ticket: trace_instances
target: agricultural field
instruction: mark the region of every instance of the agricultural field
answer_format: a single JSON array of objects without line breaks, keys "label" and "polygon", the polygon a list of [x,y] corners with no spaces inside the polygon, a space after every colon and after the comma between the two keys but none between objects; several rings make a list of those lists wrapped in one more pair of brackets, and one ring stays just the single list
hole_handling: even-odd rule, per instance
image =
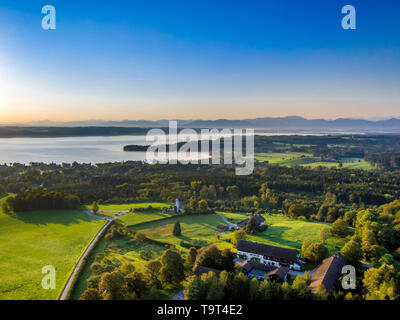
[{"label": "agricultural field", "polygon": [[[285,247],[300,250],[304,237],[309,237],[313,240],[318,241],[318,234],[321,228],[330,227],[329,223],[312,222],[297,220],[293,220],[283,215],[263,215],[266,219],[266,224],[270,226],[266,231],[252,235],[247,238],[251,241],[255,241],[271,245]],[[330,252],[339,251],[342,247],[349,239],[345,238],[330,237],[328,240],[326,245]],[[248,218],[248,216],[244,214],[232,213],[223,213],[226,218],[232,223],[236,223],[244,219]],[[222,235],[220,239],[224,239],[226,235]]]},{"label": "agricultural field", "polygon": [[306,164],[302,164],[302,166],[313,168],[319,167],[334,168],[356,169],[368,170],[372,170],[376,168],[375,166],[368,162],[363,159],[357,158],[343,158],[345,159],[341,159],[342,166],[341,168],[339,162],[319,162],[319,161],[312,163]]},{"label": "agricultural field", "polygon": [[[165,213],[162,212],[162,208],[167,207],[167,208],[174,204],[170,203],[164,202],[144,202],[142,203],[118,204],[103,204],[99,205],[99,210],[104,212],[99,213],[99,215],[106,216],[113,216],[119,211],[124,211],[128,210],[133,209],[133,212],[130,212],[120,217],[119,221],[126,225],[131,225],[170,217],[173,213],[169,212]],[[135,212],[135,208],[148,208],[150,205],[153,209],[148,211],[142,212]],[[91,210],[91,205],[85,206],[85,210]]]},{"label": "agricultural field", "polygon": [[[343,158],[332,162],[322,161],[318,158],[314,157],[310,154],[306,153],[292,152],[285,152],[279,153],[259,153],[255,154],[255,159],[261,162],[268,161],[269,164],[274,165],[289,166],[287,167],[297,166],[301,166],[313,168],[321,167],[332,168],[360,169],[365,170],[372,170],[376,168],[373,165],[361,158]],[[341,162],[342,166],[339,166]]]},{"label": "agricultural field", "polygon": [[[58,211],[28,212],[7,215],[1,211],[1,203],[4,198],[0,202],[0,299],[42,299],[46,300],[57,299],[71,271],[88,244],[104,224],[105,221],[92,218],[80,210]],[[40,272],[45,265],[53,265],[56,269],[56,290],[46,290],[42,288],[41,282],[44,275]]]},{"label": "agricultural field", "polygon": [[[172,219],[155,221],[144,225],[130,228],[134,231],[142,231],[149,238],[160,241],[169,243],[175,245],[178,250],[187,251],[188,249],[185,244],[192,244],[201,243],[201,245],[207,245],[215,243],[220,249],[231,246],[229,242],[219,240],[217,235],[221,232],[216,229],[217,224],[225,224],[223,220],[220,216],[213,214],[206,215],[194,215],[177,217]],[[182,235],[176,238],[172,233],[174,224],[178,219],[181,225]]]},{"label": "agricultural field", "polygon": [[[222,218],[216,215],[202,215],[200,216],[186,216],[164,221],[160,220],[132,229],[136,231],[140,230],[144,232],[149,238],[173,244],[181,251],[187,251],[187,248],[182,246],[180,242],[191,243],[198,241],[202,241],[206,244],[215,244],[221,249],[227,247],[233,248],[229,241],[233,233],[229,232],[218,235],[220,232],[215,228],[219,224],[224,224]],[[249,240],[279,246],[300,250],[304,237],[308,236],[313,240],[318,240],[318,234],[321,228],[328,227],[331,225],[327,223],[312,222],[296,220],[292,220],[285,216],[281,215],[265,215],[266,223],[270,226],[266,231],[253,235],[249,235]],[[344,239],[332,237],[327,240],[327,246],[330,252],[339,251],[348,239]],[[248,217],[247,215],[234,213],[223,213],[227,219],[233,223],[236,223]],[[172,236],[173,225],[177,219],[181,222],[182,235],[179,237]]]},{"label": "agricultural field", "polygon": [[287,166],[298,165],[303,163],[307,163],[310,161],[315,161],[311,154],[306,153],[294,152],[273,152],[269,153],[259,153],[255,154],[255,159],[262,162],[267,160],[269,164],[278,164],[283,166]]}]

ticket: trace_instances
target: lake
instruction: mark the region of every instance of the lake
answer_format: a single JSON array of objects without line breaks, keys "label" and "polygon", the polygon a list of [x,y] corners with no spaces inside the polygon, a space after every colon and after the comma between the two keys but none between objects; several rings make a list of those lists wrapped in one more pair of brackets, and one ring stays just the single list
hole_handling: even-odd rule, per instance
[{"label": "lake", "polygon": [[[142,161],[146,160],[146,152],[123,152],[123,146],[131,144],[146,145],[146,136],[94,136],[92,137],[74,137],[52,138],[4,138],[0,139],[0,163],[17,163],[28,164],[31,162],[56,163],[71,163],[75,161],[79,163],[98,163],[128,161]],[[203,154],[199,153],[198,157],[208,157],[208,154]],[[182,156],[178,155],[178,160]]]},{"label": "lake", "polygon": [[[133,161],[146,161],[146,152],[123,152],[123,146],[133,144],[142,145],[146,145],[146,136],[142,135],[137,136],[102,136],[80,137],[40,138],[0,138],[0,164],[9,163],[17,163],[28,164],[32,162],[55,163],[60,164],[64,162],[71,163],[75,161],[79,163],[99,163],[110,162]],[[283,132],[277,133],[257,132],[257,134],[264,135],[293,135],[294,133]],[[205,158],[209,157],[208,153],[199,153],[195,156],[199,158]],[[324,135],[320,133],[300,133],[303,135]],[[178,154],[178,159],[181,159],[186,155],[182,154]]]}]

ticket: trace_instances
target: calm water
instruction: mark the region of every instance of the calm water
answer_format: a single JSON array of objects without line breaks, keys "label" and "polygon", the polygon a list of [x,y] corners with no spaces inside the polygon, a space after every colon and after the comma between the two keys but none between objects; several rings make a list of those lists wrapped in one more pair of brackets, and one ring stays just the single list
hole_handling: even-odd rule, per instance
[{"label": "calm water", "polygon": [[[142,161],[146,160],[146,152],[123,152],[123,146],[131,144],[146,145],[146,136],[95,136],[93,137],[76,137],[54,138],[0,138],[0,164],[9,163],[21,163],[28,164],[32,162],[57,163],[71,163],[75,161],[81,163],[92,163],[115,162],[133,160],[138,161]],[[293,135],[293,133],[273,133],[259,132],[256,134],[267,135]],[[208,157],[208,153],[198,153],[196,156],[200,158]],[[177,159],[180,159],[185,155],[179,154]],[[311,135],[322,135],[315,133]]]},{"label": "calm water", "polygon": [[[94,137],[78,137],[56,138],[4,138],[0,139],[0,163],[21,163],[28,164],[32,162],[57,163],[71,163],[75,161],[81,163],[94,163],[113,162],[133,160],[146,160],[146,152],[123,152],[123,146],[130,144],[134,144],[143,145],[147,144],[145,136],[116,136],[110,137],[96,136]],[[199,153],[199,157],[206,157],[209,155]],[[181,158],[179,154],[177,158]]]}]

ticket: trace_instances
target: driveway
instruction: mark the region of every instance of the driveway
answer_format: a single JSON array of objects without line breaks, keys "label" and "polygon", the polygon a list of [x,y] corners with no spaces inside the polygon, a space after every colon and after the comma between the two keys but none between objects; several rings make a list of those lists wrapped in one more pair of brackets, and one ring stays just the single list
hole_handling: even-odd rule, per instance
[{"label": "driveway", "polygon": [[116,214],[115,215],[110,217],[106,217],[94,214],[91,210],[85,210],[85,213],[94,218],[99,219],[105,219],[108,221],[112,221],[116,219],[117,219],[123,215],[124,215],[130,212],[129,210],[121,211],[113,211],[109,210],[99,211],[99,213],[106,212],[116,212]]},{"label": "driveway", "polygon": [[220,216],[228,226],[230,228],[236,228],[234,229],[238,228],[236,224],[230,223],[224,215],[220,213],[215,213]]}]

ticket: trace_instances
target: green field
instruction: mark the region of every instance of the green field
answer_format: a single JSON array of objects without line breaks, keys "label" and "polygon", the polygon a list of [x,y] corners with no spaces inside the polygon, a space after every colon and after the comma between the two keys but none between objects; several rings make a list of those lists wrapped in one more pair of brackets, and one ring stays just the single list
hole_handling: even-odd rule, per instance
[{"label": "green field", "polygon": [[[136,231],[140,230],[144,232],[149,238],[173,244],[177,247],[178,250],[187,251],[188,249],[180,245],[181,241],[191,243],[197,240],[201,240],[209,244],[215,243],[220,248],[228,247],[231,245],[227,242],[218,240],[217,236],[220,232],[215,228],[219,224],[224,224],[223,219],[217,215],[213,214],[207,215],[195,215],[178,217],[164,221],[155,221],[142,226],[132,227],[132,230]],[[178,219],[181,225],[182,235],[179,237],[174,237],[172,233],[174,224]]]},{"label": "green field", "polygon": [[[372,170],[376,167],[367,162],[363,159],[359,158],[343,158],[337,161],[333,162],[324,162],[308,153],[290,152],[285,152],[279,153],[274,153],[259,153],[255,154],[255,159],[261,162],[266,161],[270,164],[274,165],[289,166],[287,167],[298,166],[303,166],[313,168],[321,167],[332,168],[360,169],[367,170]],[[339,167],[340,162],[342,163],[342,167]]]},{"label": "green field", "polygon": [[259,153],[255,154],[255,159],[259,161],[268,161],[269,164],[278,164],[284,166],[288,166],[299,165],[303,163],[307,163],[310,161],[314,161],[311,154],[306,153],[292,152],[277,152],[273,153]]},{"label": "green field", "polygon": [[[169,220],[165,221],[156,221],[137,228],[133,227],[132,230],[141,230],[150,238],[174,244],[180,250],[187,251],[187,248],[181,246],[179,242],[184,241],[190,243],[194,240],[203,240],[210,244],[215,243],[219,248],[232,247],[229,241],[231,238],[232,232],[221,234],[219,240],[217,236],[219,232],[215,227],[219,224],[224,224],[223,219],[216,215],[204,215],[200,216],[187,216]],[[318,240],[318,233],[321,228],[331,226],[327,223],[323,223],[294,220],[282,215],[266,216],[266,223],[270,226],[266,231],[249,236],[249,240],[268,244],[272,245],[285,247],[300,250],[303,239],[307,236],[316,241]],[[327,240],[327,246],[330,252],[338,251],[348,239],[343,239],[332,237]],[[234,213],[223,213],[231,222],[236,223],[248,217],[247,215]],[[177,219],[181,220],[182,236],[176,237],[172,235],[173,225]]]},{"label": "green field", "polygon": [[[69,275],[78,259],[97,232],[104,225],[105,221],[92,218],[81,211],[57,211],[27,212],[9,215],[5,214],[0,210],[0,299],[57,299]],[[53,265],[56,269],[56,290],[46,290],[42,288],[41,282],[44,275],[40,272],[45,265]]]},{"label": "green field", "polygon": [[[117,211],[115,212],[102,212],[98,215],[109,216],[113,216],[119,211],[123,211],[138,208],[146,208],[150,205],[154,208],[150,211],[142,212],[130,212],[120,217],[119,221],[126,225],[131,225],[165,218],[172,216],[172,212],[162,213],[162,208],[166,207],[168,208],[173,203],[161,202],[149,202],[147,203],[142,203],[120,204],[109,204],[99,205],[99,210],[112,211]],[[86,210],[90,210],[90,204],[84,207]]]},{"label": "green field", "polygon": [[[372,170],[376,168],[376,167],[371,164],[372,163],[367,162],[363,159],[354,158],[348,159],[342,159],[342,164],[342,168],[348,169],[353,169]],[[341,168],[341,167],[339,167],[339,162],[320,162],[316,162],[307,164],[302,164],[302,166],[304,166],[312,168],[316,168],[320,166],[323,167],[330,168]]]},{"label": "green field", "polygon": [[[263,215],[266,219],[266,224],[269,225],[268,229],[264,232],[248,236],[249,240],[265,243],[271,245],[285,247],[300,250],[304,237],[310,237],[313,241],[318,241],[318,234],[321,228],[330,227],[330,223],[308,222],[310,221],[293,220],[283,215]],[[335,237],[330,237],[326,244],[330,252],[339,251],[348,239],[343,239]],[[232,223],[236,223],[244,219],[248,218],[248,216],[244,214],[234,213],[223,213],[226,218]]]},{"label": "green field", "polygon": [[[233,232],[223,233],[216,229],[217,224],[225,224],[220,216],[213,214],[208,215],[201,215],[179,216],[168,219],[157,220],[135,226],[130,226],[130,230],[144,232],[147,237],[151,239],[174,245],[184,256],[188,250],[187,246],[182,246],[183,243],[188,244],[199,243],[203,246],[214,244],[220,249],[230,248],[236,251],[234,247],[230,242]],[[78,299],[86,287],[86,280],[91,276],[90,266],[96,254],[101,252],[116,265],[127,263],[133,264],[136,271],[141,271],[147,261],[141,258],[140,251],[145,250],[150,251],[154,258],[158,258],[166,248],[161,245],[145,243],[139,245],[127,238],[110,241],[103,239],[98,245],[83,270],[72,294],[72,299]],[[282,215],[265,215],[269,228],[264,232],[249,236],[248,240],[300,250],[304,237],[308,236],[317,241],[319,230],[330,224],[294,220]],[[327,246],[330,252],[339,251],[348,239],[330,238],[327,242]],[[234,213],[223,213],[231,222],[236,223],[248,217],[244,214]],[[182,235],[178,237],[173,235],[173,226],[178,219],[181,224]],[[169,288],[164,294],[165,299],[177,292],[180,288]]]}]

